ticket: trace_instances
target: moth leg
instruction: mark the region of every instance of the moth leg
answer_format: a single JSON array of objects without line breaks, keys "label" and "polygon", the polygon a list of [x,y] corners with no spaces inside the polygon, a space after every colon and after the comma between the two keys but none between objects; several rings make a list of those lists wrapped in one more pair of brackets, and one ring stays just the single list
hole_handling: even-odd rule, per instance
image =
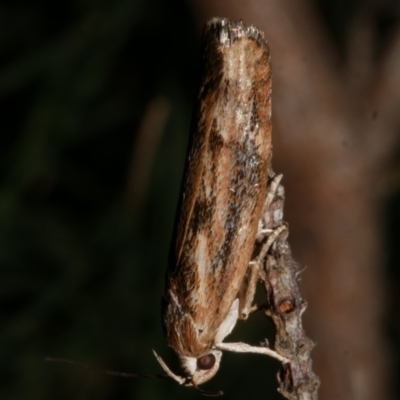
[{"label": "moth leg", "polygon": [[271,246],[280,234],[285,230],[286,230],[286,225],[282,224],[272,231],[272,234],[269,235],[267,241],[263,244],[255,262],[259,265],[260,265],[265,258],[267,253]]},{"label": "moth leg", "polygon": [[266,212],[273,201],[280,183],[284,175],[280,174],[278,175],[277,175],[273,178],[268,186],[267,191],[267,193],[263,208],[263,213]]},{"label": "moth leg", "polygon": [[263,354],[268,355],[276,359],[285,364],[290,362],[290,360],[273,350],[268,347],[258,346],[253,346],[240,342],[235,343],[221,343],[216,346],[217,350],[222,350],[235,352],[242,353],[250,353]]},{"label": "moth leg", "polygon": [[260,277],[260,269],[258,263],[251,261],[249,265],[239,293],[239,313],[238,318],[243,320],[247,319],[250,313],[258,309],[258,307],[252,305],[255,295],[257,284]]},{"label": "moth leg", "polygon": [[186,378],[183,377],[178,375],[174,374],[165,363],[161,357],[153,350],[153,353],[157,360],[168,376],[180,384],[184,384],[186,382]]},{"label": "moth leg", "polygon": [[[271,229],[265,228],[266,222],[261,218],[259,222],[257,237],[257,242],[262,243],[260,251],[254,260],[250,262],[239,293],[239,313],[238,318],[241,319],[246,320],[251,312],[258,310],[260,307],[256,305],[252,307],[252,303],[254,299],[258,280],[262,278],[260,273],[262,260],[264,259],[270,247],[277,237],[286,227],[283,225],[275,229]],[[280,174],[275,176],[268,185],[266,198],[263,207],[263,215],[267,214],[270,206],[274,200],[283,175]]]},{"label": "moth leg", "polygon": [[262,306],[256,305],[252,305],[255,295],[257,284],[260,279],[262,279],[261,272],[261,265],[263,260],[264,260],[269,249],[279,235],[286,229],[286,225],[281,225],[270,233],[265,243],[261,247],[261,249],[255,260],[250,262],[239,293],[239,313],[238,318],[244,320],[248,318],[249,314],[262,308]]},{"label": "moth leg", "polygon": [[268,224],[270,226],[276,216],[270,209],[271,205],[276,197],[279,186],[283,176],[282,174],[275,176],[270,182],[268,186],[265,200],[263,206],[262,216],[258,223],[258,231],[256,237],[256,241],[259,243],[263,241],[269,235],[275,231],[271,228],[267,228]]}]

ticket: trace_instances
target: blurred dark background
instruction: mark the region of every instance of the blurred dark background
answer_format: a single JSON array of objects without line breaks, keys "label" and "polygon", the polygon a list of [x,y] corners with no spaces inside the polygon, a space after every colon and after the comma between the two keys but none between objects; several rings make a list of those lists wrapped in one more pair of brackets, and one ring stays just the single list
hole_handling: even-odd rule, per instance
[{"label": "blurred dark background", "polygon": [[[192,105],[196,91],[199,44],[202,23],[191,3],[183,1],[138,0],[34,2],[22,1],[2,1],[0,8],[1,181],[0,192],[0,263],[1,267],[0,398],[16,400],[35,399],[180,399],[201,398],[194,390],[182,388],[170,381],[115,378],[64,364],[45,363],[45,356],[66,358],[103,368],[127,372],[160,373],[161,369],[152,355],[153,347],[172,364],[174,359],[162,336],[160,308],[164,274],[188,137]],[[266,391],[270,400],[277,399],[275,375],[278,363],[254,355],[225,354],[220,372],[205,388],[223,389],[228,399],[253,398]],[[319,0],[317,4],[329,31],[340,49],[347,24],[363,6],[363,1],[331,2]],[[398,288],[400,197],[397,193],[390,202],[387,234],[390,244],[390,279]],[[231,339],[255,341],[263,339],[251,329],[257,323],[250,321],[237,327]],[[385,8],[377,8],[376,21],[384,33],[398,17]],[[395,344],[399,327],[398,322],[387,327]],[[264,337],[271,333],[267,323]]]}]

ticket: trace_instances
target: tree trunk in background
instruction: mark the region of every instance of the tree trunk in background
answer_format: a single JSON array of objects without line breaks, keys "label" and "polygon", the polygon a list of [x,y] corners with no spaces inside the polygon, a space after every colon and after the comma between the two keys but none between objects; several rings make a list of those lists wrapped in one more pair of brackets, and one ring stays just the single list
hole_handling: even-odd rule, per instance
[{"label": "tree trunk in background", "polygon": [[396,129],[399,125],[400,95],[400,31],[394,32],[390,45],[377,64],[375,59],[374,32],[371,19],[366,14],[356,20],[347,37],[347,56],[340,68],[334,44],[330,40],[320,16],[309,0],[266,0],[241,1],[237,0],[193,1],[202,23],[212,16],[226,17],[255,25],[263,31],[271,49],[273,77],[273,113],[274,171],[284,174],[284,185],[286,189],[286,202],[285,219],[290,223],[290,237],[295,259],[308,267],[302,277],[301,291],[309,306],[304,316],[306,334],[318,343],[312,354],[316,373],[321,379],[320,398],[324,400],[373,400],[390,398],[390,369],[387,344],[384,334],[384,269],[386,262],[382,236],[382,207],[385,196],[384,172],[397,141]]}]

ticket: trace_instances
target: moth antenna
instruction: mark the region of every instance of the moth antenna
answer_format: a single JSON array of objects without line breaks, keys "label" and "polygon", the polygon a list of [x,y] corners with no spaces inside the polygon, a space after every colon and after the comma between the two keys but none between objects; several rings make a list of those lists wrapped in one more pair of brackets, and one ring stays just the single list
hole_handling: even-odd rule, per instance
[{"label": "moth antenna", "polygon": [[199,388],[196,384],[192,382],[193,387],[202,395],[208,397],[219,397],[224,395],[223,391],[207,391]]},{"label": "moth antenna", "polygon": [[178,375],[174,374],[165,363],[161,357],[156,353],[154,349],[153,348],[153,353],[155,357],[168,376],[180,384],[184,384],[186,382],[186,378],[183,377]]},{"label": "moth antenna", "polygon": [[46,357],[44,361],[51,362],[55,362],[68,364],[73,365],[89,370],[104,373],[108,375],[123,377],[128,378],[137,378],[158,379],[165,379],[170,377],[168,375],[148,374],[144,374],[128,373],[116,371],[101,369],[103,368],[94,367],[78,362],[66,359]]}]

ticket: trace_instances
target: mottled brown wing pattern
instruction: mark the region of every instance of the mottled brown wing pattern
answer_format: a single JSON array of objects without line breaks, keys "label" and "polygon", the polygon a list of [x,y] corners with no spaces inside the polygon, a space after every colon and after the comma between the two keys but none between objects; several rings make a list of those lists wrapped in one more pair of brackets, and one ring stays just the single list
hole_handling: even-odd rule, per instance
[{"label": "mottled brown wing pattern", "polygon": [[181,354],[198,357],[212,347],[216,332],[226,316],[239,290],[250,261],[266,191],[267,171],[271,155],[271,83],[268,49],[260,32],[255,27],[245,27],[240,23],[232,23],[228,26],[211,22],[206,26],[203,41],[203,68],[202,83],[192,129],[192,137],[182,192],[182,197],[177,216],[176,235],[171,247],[172,254],[167,275],[163,321],[169,345]]}]

